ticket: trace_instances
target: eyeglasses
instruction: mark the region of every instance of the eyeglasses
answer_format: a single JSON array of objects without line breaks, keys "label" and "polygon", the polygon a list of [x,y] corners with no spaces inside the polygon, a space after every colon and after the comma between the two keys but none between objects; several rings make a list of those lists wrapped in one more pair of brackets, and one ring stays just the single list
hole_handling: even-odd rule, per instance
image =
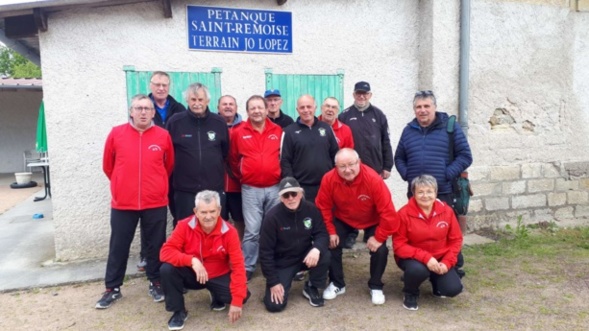
[{"label": "eyeglasses", "polygon": [[358,164],[359,160],[356,161],[352,163],[346,164],[344,164],[336,165],[337,168],[342,171],[348,169],[348,168],[351,169]]},{"label": "eyeglasses", "polygon": [[434,95],[433,91],[429,90],[423,90],[415,93],[415,97],[425,97],[432,96]]},{"label": "eyeglasses", "polygon": [[287,199],[296,197],[298,194],[298,192],[287,192],[283,194],[282,193],[282,198]]},{"label": "eyeglasses", "polygon": [[139,112],[144,112],[142,111],[148,112],[154,109],[151,107],[147,107],[135,106],[131,108],[134,109],[132,110]]},{"label": "eyeglasses", "polygon": [[159,88],[166,88],[170,85],[168,84],[158,83],[150,82],[150,83]]},{"label": "eyeglasses", "polygon": [[436,196],[436,192],[435,191],[431,191],[427,190],[429,191],[419,191],[415,193],[415,195],[420,197],[427,196]]}]

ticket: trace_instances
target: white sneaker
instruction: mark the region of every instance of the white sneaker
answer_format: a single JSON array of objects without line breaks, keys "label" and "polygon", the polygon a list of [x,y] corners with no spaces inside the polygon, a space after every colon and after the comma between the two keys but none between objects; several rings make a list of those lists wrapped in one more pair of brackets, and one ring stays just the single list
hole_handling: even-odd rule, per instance
[{"label": "white sneaker", "polygon": [[385,297],[382,290],[375,289],[371,289],[370,291],[372,299],[372,304],[377,305],[381,305],[385,303]]},{"label": "white sneaker", "polygon": [[327,300],[331,300],[336,298],[336,296],[341,295],[345,293],[345,287],[339,288],[334,285],[333,282],[330,282],[329,286],[324,290],[323,295],[323,299]]}]

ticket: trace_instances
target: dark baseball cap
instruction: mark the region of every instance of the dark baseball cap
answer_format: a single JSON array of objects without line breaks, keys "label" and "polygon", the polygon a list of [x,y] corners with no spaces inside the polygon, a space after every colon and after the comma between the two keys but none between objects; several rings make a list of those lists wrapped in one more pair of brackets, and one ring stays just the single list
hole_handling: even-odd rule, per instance
[{"label": "dark baseball cap", "polygon": [[266,90],[264,94],[264,98],[266,98],[272,96],[276,96],[281,97],[280,91],[277,89],[269,89],[271,90]]},{"label": "dark baseball cap", "polygon": [[354,87],[354,92],[358,91],[369,92],[371,91],[370,85],[369,83],[364,81],[359,81],[361,82],[357,82]]},{"label": "dark baseball cap", "polygon": [[281,180],[281,181],[279,185],[279,195],[281,195],[288,192],[302,192],[303,190],[298,182],[295,178],[291,177],[286,177]]}]

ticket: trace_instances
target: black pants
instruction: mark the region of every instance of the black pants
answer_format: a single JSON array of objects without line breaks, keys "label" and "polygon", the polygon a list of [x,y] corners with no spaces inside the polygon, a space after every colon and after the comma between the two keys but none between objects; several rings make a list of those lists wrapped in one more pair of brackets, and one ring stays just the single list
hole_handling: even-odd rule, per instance
[{"label": "black pants", "polygon": [[[173,184],[172,176],[170,176],[169,180],[169,184],[168,189],[169,187],[168,196],[168,205],[169,209],[168,210],[170,211],[173,218],[173,224],[176,224],[177,222],[175,215],[176,214],[175,209],[174,196],[174,192],[172,184]],[[140,253],[140,258],[143,259],[146,257],[147,248],[147,244],[145,236],[143,232],[144,231],[140,231],[141,246]]]},{"label": "black pants", "polygon": [[301,186],[304,190],[304,195],[306,200],[314,204],[315,204],[315,200],[318,193],[319,187],[319,185],[312,185],[300,184]]},{"label": "black pants", "polygon": [[[286,308],[288,301],[288,296],[292,283],[293,279],[297,273],[302,270],[309,270],[309,280],[312,286],[319,288],[325,288],[326,284],[327,274],[331,259],[329,250],[321,252],[319,260],[316,266],[310,269],[303,263],[293,265],[293,266],[277,269],[277,274],[284,289],[284,299],[282,304],[272,302],[270,288],[267,284],[264,299],[264,305],[269,312],[280,312]],[[299,259],[302,261],[306,255],[306,254]]]},{"label": "black pants", "polygon": [[225,220],[229,220],[230,217],[234,222],[244,223],[244,219],[242,207],[242,196],[241,192],[225,192],[226,200],[226,208],[222,209],[221,213],[221,217]]},{"label": "black pants", "polygon": [[425,264],[413,259],[402,259],[398,261],[398,265],[404,272],[404,283],[403,292],[412,295],[419,295],[419,287],[428,277],[432,285],[433,292],[446,297],[453,297],[462,292],[463,286],[455,268],[450,268],[447,273],[443,275],[439,275],[430,271]]},{"label": "black pants", "polygon": [[[174,194],[174,198],[176,207],[176,218],[173,226],[176,227],[177,222],[194,214],[195,202],[195,197],[198,192],[194,193],[176,190]],[[226,209],[226,197],[224,191],[217,191],[220,196],[222,210]]]},{"label": "black pants", "polygon": [[137,211],[111,209],[111,233],[108,259],[107,263],[105,279],[105,286],[108,288],[118,287],[122,285],[125,276],[130,247],[134,237],[138,222],[140,222],[140,227],[146,238],[146,255],[147,263],[146,272],[147,278],[151,281],[158,281],[160,278],[159,271],[160,265],[159,252],[166,238],[167,206]]},{"label": "black pants", "polygon": [[[330,281],[334,283],[334,285],[340,288],[345,287],[342,258],[342,253],[344,241],[348,234],[356,229],[336,218],[334,220],[336,232],[340,239],[338,246],[331,250],[331,261],[329,269],[329,275]],[[370,252],[370,278],[368,282],[369,289],[382,289],[384,285],[382,279],[388,260],[389,251],[384,241],[383,243],[376,252]],[[377,225],[364,229],[364,234],[367,239],[374,235]]]},{"label": "black pants", "polygon": [[[193,269],[189,267],[176,267],[167,263],[163,263],[160,268],[161,278],[161,283],[165,296],[166,311],[175,312],[185,310],[185,302],[183,292],[184,288],[189,289],[198,290],[205,289],[209,290],[214,301],[230,304],[232,299],[230,291],[230,273],[210,279],[204,284],[197,282],[195,273]],[[246,302],[250,294],[248,289],[244,303]]]}]

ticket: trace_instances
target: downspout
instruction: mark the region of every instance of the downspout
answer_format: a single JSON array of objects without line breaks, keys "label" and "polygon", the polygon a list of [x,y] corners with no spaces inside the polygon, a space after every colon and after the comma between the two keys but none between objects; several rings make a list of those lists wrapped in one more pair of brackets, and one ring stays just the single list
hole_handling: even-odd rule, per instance
[{"label": "downspout", "polygon": [[461,0],[460,27],[460,46],[459,69],[459,112],[458,117],[460,125],[463,130],[466,137],[468,137],[468,111],[469,89],[469,65],[470,31],[470,0]]}]

